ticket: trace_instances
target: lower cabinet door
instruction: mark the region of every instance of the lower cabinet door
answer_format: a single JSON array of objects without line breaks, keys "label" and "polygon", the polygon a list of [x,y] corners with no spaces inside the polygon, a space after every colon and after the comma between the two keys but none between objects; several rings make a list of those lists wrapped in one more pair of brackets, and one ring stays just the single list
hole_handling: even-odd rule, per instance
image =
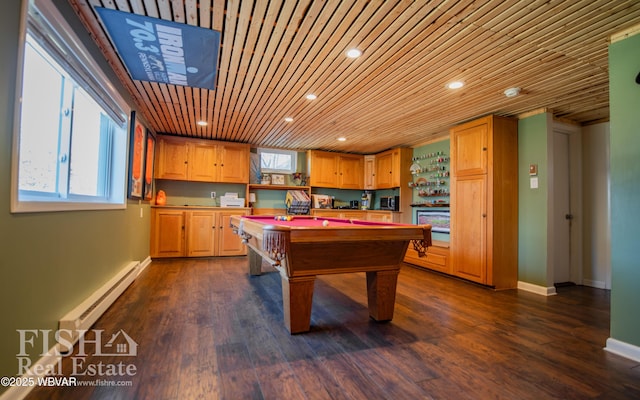
[{"label": "lower cabinet door", "polygon": [[216,226],[216,216],[215,212],[209,211],[187,211],[187,224],[188,228],[187,237],[187,256],[191,257],[214,256],[216,253],[216,237],[217,233]]},{"label": "lower cabinet door", "polygon": [[183,211],[157,209],[152,213],[151,230],[151,257],[181,257],[185,255],[185,215]]},{"label": "lower cabinet door", "polygon": [[230,225],[230,219],[232,215],[246,215],[249,213],[247,212],[242,213],[238,211],[218,211],[219,237],[218,255],[223,256],[234,256],[245,255],[247,254],[246,245],[242,243],[242,240],[240,236],[234,233]]}]

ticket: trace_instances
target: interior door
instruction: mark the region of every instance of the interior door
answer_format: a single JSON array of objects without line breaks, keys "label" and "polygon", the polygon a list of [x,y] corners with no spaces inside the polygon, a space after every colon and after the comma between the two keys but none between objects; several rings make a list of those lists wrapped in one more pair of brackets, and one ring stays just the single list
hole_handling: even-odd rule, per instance
[{"label": "interior door", "polygon": [[570,191],[570,178],[569,135],[555,130],[554,134],[553,167],[553,202],[554,206],[553,217],[554,225],[553,230],[554,238],[553,243],[554,283],[557,284],[571,282],[571,225],[572,217]]}]

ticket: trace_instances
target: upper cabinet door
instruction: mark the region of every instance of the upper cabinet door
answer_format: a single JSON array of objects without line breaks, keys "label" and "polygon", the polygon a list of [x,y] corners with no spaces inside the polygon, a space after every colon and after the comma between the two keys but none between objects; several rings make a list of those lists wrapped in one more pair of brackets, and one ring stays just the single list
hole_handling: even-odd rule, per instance
[{"label": "upper cabinet door", "polygon": [[249,146],[244,144],[225,144],[218,146],[218,155],[217,166],[219,173],[217,181],[229,183],[249,183],[249,175],[250,153]]},{"label": "upper cabinet door", "polygon": [[376,184],[375,180],[376,172],[375,170],[376,166],[376,155],[365,155],[364,158],[364,190],[371,190],[376,189]]},{"label": "upper cabinet door", "polygon": [[451,130],[452,175],[457,176],[462,176],[486,174],[489,156],[488,139],[490,127],[488,119],[482,119],[456,127]]},{"label": "upper cabinet door", "polygon": [[376,172],[375,177],[375,187],[378,189],[386,189],[394,187],[394,158],[393,151],[391,150],[376,155],[376,161],[375,168]]},{"label": "upper cabinet door", "polygon": [[364,157],[360,155],[339,155],[339,188],[346,189],[354,189],[361,190],[364,186]]},{"label": "upper cabinet door", "polygon": [[310,178],[310,186],[333,188],[337,188],[339,186],[338,177],[338,154],[335,153],[312,150],[308,152],[308,170]]},{"label": "upper cabinet door", "polygon": [[189,147],[189,155],[188,159],[189,163],[188,176],[188,180],[193,181],[212,182],[216,181],[216,169],[215,165],[216,161],[216,146],[196,143],[192,143]]},{"label": "upper cabinet door", "polygon": [[157,149],[157,157],[155,177],[161,179],[187,180],[188,163],[187,159],[188,147],[183,141],[163,139],[159,139]]}]

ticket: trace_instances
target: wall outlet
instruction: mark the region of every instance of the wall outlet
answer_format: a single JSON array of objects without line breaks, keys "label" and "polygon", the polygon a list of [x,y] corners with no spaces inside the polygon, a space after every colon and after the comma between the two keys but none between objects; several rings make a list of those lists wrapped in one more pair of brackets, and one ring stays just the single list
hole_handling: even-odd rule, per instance
[{"label": "wall outlet", "polygon": [[212,199],[216,198],[216,192],[214,191],[211,192],[211,197]]}]

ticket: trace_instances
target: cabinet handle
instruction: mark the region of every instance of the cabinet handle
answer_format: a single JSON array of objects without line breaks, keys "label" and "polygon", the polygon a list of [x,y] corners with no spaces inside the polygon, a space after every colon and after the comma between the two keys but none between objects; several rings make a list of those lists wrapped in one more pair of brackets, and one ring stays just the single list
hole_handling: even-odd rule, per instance
[{"label": "cabinet handle", "polygon": [[487,151],[487,147],[483,147],[482,149],[483,151]]},{"label": "cabinet handle", "polygon": [[485,214],[484,212],[482,215],[483,218],[486,218],[487,216],[486,212]]}]

